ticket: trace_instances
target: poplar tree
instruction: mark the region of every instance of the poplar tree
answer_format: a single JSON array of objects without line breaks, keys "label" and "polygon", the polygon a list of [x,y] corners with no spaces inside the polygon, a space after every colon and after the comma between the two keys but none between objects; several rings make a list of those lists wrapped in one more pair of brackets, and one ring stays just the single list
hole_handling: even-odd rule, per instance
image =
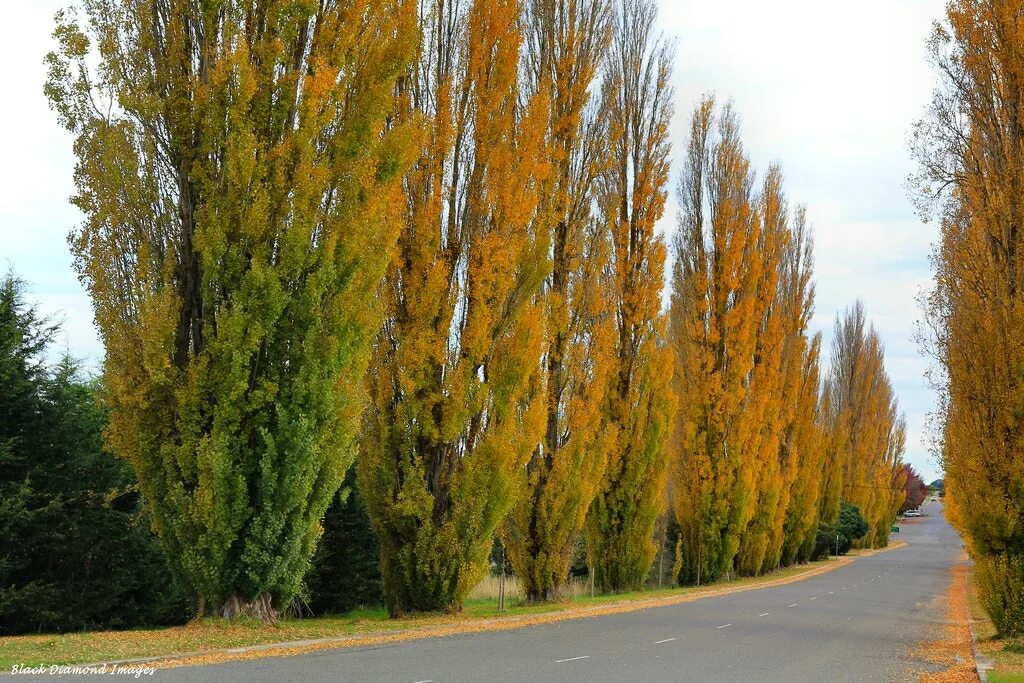
[{"label": "poplar tree", "polygon": [[[778,378],[769,389],[774,398],[771,421],[765,420],[766,436],[760,452],[767,461],[766,468],[773,476],[760,476],[761,482],[769,482],[762,490],[755,519],[760,519],[756,528],[763,534],[763,539],[755,539],[750,544],[754,554],[750,559],[756,562],[762,543],[764,548],[759,567],[747,564],[754,573],[773,570],[792,561],[783,559],[783,546],[788,535],[804,536],[811,506],[797,509],[800,504],[812,503],[816,500],[820,470],[808,467],[819,462],[821,437],[814,424],[817,417],[819,388],[817,362],[818,350],[810,348],[807,330],[813,311],[814,298],[812,240],[804,208],[799,206],[787,228],[781,255],[776,265],[778,270],[776,299],[769,314],[778,318],[777,331],[766,326],[767,349],[759,354],[771,358],[776,353]],[[777,339],[775,349],[771,348],[771,338]],[[804,521],[796,526],[796,518]],[[773,223],[766,220],[766,229]]]},{"label": "poplar tree", "polygon": [[792,451],[791,460],[794,468],[785,515],[780,563],[784,566],[809,561],[813,553],[817,529],[821,514],[822,501],[827,495],[828,476],[825,470],[826,438],[822,423],[820,396],[820,374],[819,365],[821,333],[815,335],[805,349],[800,366],[800,382],[797,388],[796,409],[793,420],[787,428],[785,439],[786,448]]},{"label": "poplar tree", "polygon": [[611,343],[614,335],[600,276],[608,258],[608,241],[592,211],[596,178],[603,167],[605,125],[590,94],[608,43],[610,8],[607,0],[532,0],[525,5],[526,65],[531,90],[544,93],[548,101],[547,126],[551,171],[541,189],[534,229],[549,251],[550,271],[539,294],[544,320],[540,388],[545,400],[545,430],[541,445],[533,453],[526,467],[527,489],[504,526],[502,535],[510,560],[529,601],[556,599],[574,561],[585,516],[603,476],[609,447],[600,404],[609,380]]},{"label": "poplar tree", "polygon": [[743,150],[737,115],[729,104],[716,116],[714,99],[706,97],[692,116],[688,153],[678,189],[680,210],[672,284],[670,337],[677,359],[673,382],[682,405],[674,426],[671,495],[673,510],[681,529],[676,562],[678,580],[699,583],[733,573],[755,575],[794,561],[809,536],[812,544],[816,527],[822,442],[819,426],[818,343],[807,339],[807,328],[813,309],[812,242],[803,207],[791,215],[782,187],[782,171],[776,164],[768,169],[759,192],[754,194],[754,174]]},{"label": "poplar tree", "polygon": [[751,518],[741,535],[735,567],[740,574],[757,575],[765,564],[776,567],[774,539],[787,503],[788,493],[785,478],[791,468],[781,442],[782,432],[791,415],[793,406],[792,377],[788,372],[800,342],[800,332],[792,330],[794,311],[788,310],[783,289],[783,259],[791,239],[787,202],[783,193],[781,168],[774,164],[766,174],[756,206],[758,231],[749,245],[758,264],[759,276],[755,284],[753,314],[757,323],[753,362],[742,410],[741,458],[750,462],[757,485],[752,501]]},{"label": "poplar tree", "polygon": [[[844,478],[844,462],[841,456],[840,447],[846,440],[846,425],[838,420],[832,396],[828,390],[827,378],[823,384],[820,399],[820,427],[823,437],[823,459],[820,477],[821,479],[817,508],[818,524],[828,527],[833,527],[838,523],[842,500],[842,490]],[[811,551],[812,556],[814,551],[812,546]]]},{"label": "poplar tree", "polygon": [[667,472],[666,442],[675,401],[669,385],[672,355],[664,340],[665,319],[660,310],[666,245],[654,229],[664,210],[669,169],[668,129],[672,112],[671,46],[655,32],[656,8],[651,0],[623,0],[613,16],[612,38],[601,87],[601,107],[608,120],[606,169],[599,178],[596,193],[602,228],[609,237],[611,252],[604,293],[612,309],[614,329],[609,387],[604,399],[610,446],[605,476],[586,521],[587,548],[597,584],[604,590],[619,590],[641,586],[655,557],[654,528],[662,508]]},{"label": "poplar tree", "polygon": [[741,143],[737,117],[728,103],[716,118],[714,98],[705,97],[691,118],[689,145],[678,189],[679,210],[672,284],[670,340],[676,357],[673,383],[681,405],[672,433],[672,506],[680,528],[677,563],[680,567],[680,582],[708,583],[731,571],[742,534],[750,520],[756,497],[755,469],[747,439],[753,439],[758,423],[744,415],[761,318],[758,314],[757,287],[763,265],[756,251],[761,226],[753,192],[753,176]]},{"label": "poplar tree", "polygon": [[915,129],[915,149],[920,165],[918,186],[924,209],[934,210],[940,222],[940,242],[933,254],[934,284],[925,301],[924,351],[937,363],[931,378],[938,395],[936,447],[945,471],[947,517],[961,532],[976,563],[981,600],[1001,635],[1024,634],[1024,467],[1024,372],[1024,268],[1020,265],[1024,239],[1020,216],[1024,215],[1024,90],[1024,35],[1021,28],[1021,0],[971,1],[955,0],[947,4],[946,21],[935,25],[928,51],[939,76],[939,84],[926,117]]},{"label": "poplar tree", "polygon": [[75,135],[77,206],[86,218],[70,238],[76,269],[92,297],[97,325],[106,350],[102,376],[111,419],[105,442],[134,467],[155,528],[172,566],[198,599],[200,613],[272,619],[297,592],[320,534],[320,520],[354,456],[353,440],[364,401],[361,382],[380,317],[374,294],[395,242],[394,219],[409,134],[390,126],[395,79],[406,69],[414,46],[413,4],[404,0],[318,2],[289,1],[84,0],[84,18],[60,12],[55,33],[60,49],[48,57],[47,94],[62,123]]},{"label": "poplar tree", "polygon": [[905,442],[906,424],[900,412],[892,385],[884,366],[884,347],[876,331],[867,321],[862,302],[858,300],[841,316],[837,316],[833,338],[831,363],[825,390],[829,393],[830,429],[834,430],[833,454],[840,468],[842,500],[857,506],[871,529],[858,543],[867,547],[880,547],[886,545],[891,524],[902,501],[903,481],[899,479]]},{"label": "poplar tree", "polygon": [[389,310],[376,344],[368,384],[372,399],[364,423],[357,479],[380,544],[383,593],[392,616],[412,611],[458,610],[467,593],[485,573],[495,531],[522,492],[524,468],[541,441],[544,427],[544,404],[538,363],[543,338],[542,306],[536,297],[549,268],[545,238],[536,232],[539,195],[548,174],[546,125],[550,107],[546,88],[531,94],[521,86],[521,4],[513,0],[476,0],[467,6],[439,0],[420,4],[420,59],[400,87],[404,119],[428,119],[421,153],[406,178],[398,253],[389,267],[380,293]]}]

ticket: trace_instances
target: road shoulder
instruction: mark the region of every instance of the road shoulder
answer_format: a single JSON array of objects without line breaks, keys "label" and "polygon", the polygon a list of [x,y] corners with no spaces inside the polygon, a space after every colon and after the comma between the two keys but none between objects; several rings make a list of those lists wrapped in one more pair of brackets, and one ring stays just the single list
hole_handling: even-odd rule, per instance
[{"label": "road shoulder", "polygon": [[964,552],[950,569],[950,582],[945,596],[939,602],[945,607],[946,617],[932,639],[922,643],[915,654],[922,660],[936,667],[935,671],[919,672],[919,680],[929,683],[959,683],[979,680],[979,672],[976,662],[975,644],[970,624],[971,614],[969,603],[969,592],[973,584],[970,575],[971,564]]},{"label": "road shoulder", "polygon": [[406,629],[278,643],[270,643],[241,647],[127,660],[118,663],[144,663],[158,668],[200,665],[274,657],[293,656],[321,650],[355,647],[363,647],[464,634],[521,629],[544,624],[612,615],[690,602],[742,592],[780,586],[806,580],[832,571],[855,561],[857,557],[843,557],[821,564],[808,566],[803,570],[780,578],[760,577],[756,580],[741,580],[729,583],[682,589],[669,594],[588,606],[570,605],[559,611],[525,615],[507,616],[479,619],[464,619],[454,616],[432,625]]},{"label": "road shoulder", "polygon": [[975,655],[981,680],[993,683],[1024,683],[1024,638],[998,638],[996,630],[981,604],[973,577],[969,576],[969,583],[967,593],[970,616],[970,626],[975,647]]}]

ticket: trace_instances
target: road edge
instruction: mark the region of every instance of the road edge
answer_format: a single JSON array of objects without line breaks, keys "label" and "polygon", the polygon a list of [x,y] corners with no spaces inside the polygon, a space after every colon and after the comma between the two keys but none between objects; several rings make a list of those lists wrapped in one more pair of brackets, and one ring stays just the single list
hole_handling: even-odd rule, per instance
[{"label": "road edge", "polygon": [[987,659],[980,656],[975,635],[969,594],[972,564],[966,553],[961,552],[949,568],[949,583],[943,596],[945,604],[945,617],[932,639],[923,639],[917,643],[917,652],[924,656],[922,660],[944,668],[928,671],[918,671],[919,680],[923,683],[942,683],[965,680],[965,675],[972,680],[987,681],[986,670]]},{"label": "road edge", "polygon": [[[968,594],[968,628],[971,636],[973,656],[974,656],[975,670],[981,683],[987,683],[988,679],[988,671],[994,668],[995,664],[992,659],[982,653],[978,647],[978,639],[975,630],[975,625],[981,620],[975,619],[970,608],[970,594]],[[968,567],[966,580],[972,583],[973,579],[974,564],[973,560],[968,556],[967,561]]]},{"label": "road edge", "polygon": [[861,558],[905,547],[909,544],[904,541],[896,541],[883,548],[861,551],[855,556],[843,556],[827,564],[790,576],[751,584],[718,586],[704,591],[623,601],[539,614],[477,619],[400,630],[253,645],[233,648],[227,648],[76,665],[81,667],[108,665],[146,665],[157,668],[170,668],[206,665],[266,658],[296,656],[316,651],[387,644],[475,633],[514,630],[551,623],[598,617],[669,606],[732,594],[792,584],[825,574],[852,563]]}]

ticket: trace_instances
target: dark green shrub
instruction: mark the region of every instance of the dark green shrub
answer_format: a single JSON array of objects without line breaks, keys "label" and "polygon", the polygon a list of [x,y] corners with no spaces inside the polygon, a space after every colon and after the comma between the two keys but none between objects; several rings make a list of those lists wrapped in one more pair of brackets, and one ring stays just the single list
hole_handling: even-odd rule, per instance
[{"label": "dark green shrub", "polygon": [[182,593],[176,587],[141,507],[131,467],[103,451],[100,434],[107,417],[96,401],[95,384],[83,378],[72,360],[65,358],[53,368],[45,362],[46,351],[58,328],[42,318],[24,300],[22,283],[11,275],[0,279],[0,410],[0,636],[27,632],[121,628],[182,622],[187,618]]},{"label": "dark green shrub", "polygon": [[354,469],[350,469],[342,487],[331,503],[323,521],[324,532],[311,565],[311,570],[306,579],[309,610],[316,615],[345,613],[359,607],[383,605],[379,564],[379,543],[371,527],[365,504],[355,484]]},{"label": "dark green shrub", "polygon": [[835,525],[819,523],[815,545],[812,559],[820,559],[838,551],[839,556],[846,554],[852,546],[853,542],[865,536],[871,528],[861,514],[858,506],[844,501],[841,505],[839,517]]}]

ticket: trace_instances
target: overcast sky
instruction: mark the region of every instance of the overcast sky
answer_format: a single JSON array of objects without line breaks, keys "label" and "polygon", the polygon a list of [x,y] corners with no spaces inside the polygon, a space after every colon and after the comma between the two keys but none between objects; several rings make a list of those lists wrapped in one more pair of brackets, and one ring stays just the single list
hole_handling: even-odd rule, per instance
[{"label": "overcast sky", "polygon": [[[755,166],[762,171],[773,160],[782,163],[790,201],[807,205],[816,240],[817,311],[811,327],[824,333],[827,352],[834,316],[859,297],[886,344],[888,368],[908,419],[907,459],[930,481],[941,475],[923,440],[926,414],[932,409],[932,396],[921,378],[926,365],[911,338],[920,315],[914,298],[929,278],[927,256],[937,234],[934,226],[920,223],[908,199],[904,180],[913,167],[905,145],[911,124],[922,115],[934,79],[925,61],[925,43],[932,21],[942,16],[944,0],[863,0],[855,4],[812,0],[780,0],[769,4],[752,0],[662,0],[660,21],[665,34],[676,41],[674,147],[683,150],[688,116],[702,93],[714,92],[721,101],[732,98],[742,119],[745,144]],[[0,108],[0,260],[29,282],[32,300],[64,321],[61,346],[96,368],[103,354],[93,326],[89,301],[72,271],[65,236],[80,218],[67,199],[73,192],[71,139],[57,124],[42,94],[44,54],[51,49],[52,16],[67,0],[34,0],[15,4],[0,27],[0,63],[5,64],[5,106]],[[672,231],[676,206],[673,198],[661,227]]]}]

